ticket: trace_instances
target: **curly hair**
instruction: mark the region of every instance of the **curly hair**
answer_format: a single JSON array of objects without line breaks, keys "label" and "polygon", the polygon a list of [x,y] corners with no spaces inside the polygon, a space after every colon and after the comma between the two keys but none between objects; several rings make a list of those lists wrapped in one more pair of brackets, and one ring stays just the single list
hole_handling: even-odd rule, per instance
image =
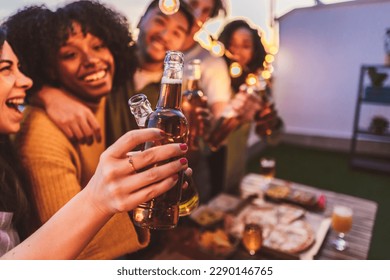
[{"label": "curly hair", "polygon": [[[240,28],[245,28],[249,30],[252,36],[253,46],[253,55],[251,59],[247,65],[243,66],[244,70],[242,75],[236,79],[232,79],[233,84],[235,85],[234,88],[238,85],[237,89],[245,80],[247,73],[253,73],[260,68],[262,68],[267,53],[261,41],[261,36],[258,29],[254,28],[246,21],[242,19],[238,20],[234,20],[228,23],[224,26],[223,30],[220,34],[218,40],[224,44],[227,50],[229,47],[231,39],[234,32]],[[233,61],[225,56],[225,59],[229,65]]]},{"label": "curly hair", "polygon": [[130,77],[132,77],[138,66],[135,43],[130,28],[130,24],[125,16],[103,4],[98,1],[92,1],[82,0],[68,4],[62,8],[60,8],[56,11],[57,19],[57,24],[56,45],[54,49],[56,52],[66,42],[73,29],[73,22],[79,23],[84,34],[90,33],[99,38],[105,43],[113,55],[114,58],[116,71],[114,79],[114,86],[124,82]]},{"label": "curly hair", "polygon": [[70,3],[58,9],[54,12],[50,10],[44,5],[35,5],[26,7],[7,19],[3,24],[7,29],[9,33],[9,40],[13,47],[21,62],[23,71],[34,80],[34,85],[32,89],[33,92],[40,89],[43,85],[60,86],[54,74],[55,72],[56,59],[60,48],[65,44],[73,30],[73,22],[80,24],[83,34],[90,33],[99,38],[105,43],[111,52],[114,58],[116,71],[114,78],[114,86],[124,83],[128,78],[132,76],[138,66],[136,54],[136,49],[129,23],[125,16],[111,9],[98,1],[82,0]]}]

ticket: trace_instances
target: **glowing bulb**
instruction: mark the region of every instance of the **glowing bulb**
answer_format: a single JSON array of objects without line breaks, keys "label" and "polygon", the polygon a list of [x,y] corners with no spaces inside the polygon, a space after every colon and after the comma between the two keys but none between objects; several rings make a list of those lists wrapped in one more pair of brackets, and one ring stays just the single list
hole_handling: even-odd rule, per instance
[{"label": "glowing bulb", "polygon": [[279,49],[275,46],[271,46],[269,49],[269,53],[273,55],[277,54],[278,50]]},{"label": "glowing bulb", "polygon": [[274,60],[274,56],[270,54],[267,54],[265,58],[265,61],[268,63],[272,63]]},{"label": "glowing bulb", "polygon": [[264,79],[270,79],[271,77],[271,73],[267,70],[262,71],[262,74],[261,74]]},{"label": "glowing bulb", "polygon": [[252,73],[248,74],[248,75],[245,81],[248,86],[255,86],[253,85],[257,84],[258,81],[256,75]]},{"label": "glowing bulb", "polygon": [[180,4],[180,0],[159,0],[159,7],[162,12],[166,15],[170,15],[174,14],[179,10]]},{"label": "glowing bulb", "polygon": [[242,68],[240,64],[236,62],[234,62],[230,65],[229,70],[230,74],[232,78],[234,78],[239,77],[242,73]]},{"label": "glowing bulb", "polygon": [[214,56],[221,57],[225,52],[225,48],[223,43],[218,41],[213,41],[211,45],[211,52]]}]

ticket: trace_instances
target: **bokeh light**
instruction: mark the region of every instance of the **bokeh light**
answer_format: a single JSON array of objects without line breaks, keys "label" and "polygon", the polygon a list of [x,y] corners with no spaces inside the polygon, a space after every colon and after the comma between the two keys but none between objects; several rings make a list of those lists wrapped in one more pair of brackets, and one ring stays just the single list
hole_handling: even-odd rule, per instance
[{"label": "bokeh light", "polygon": [[162,12],[167,15],[171,15],[176,13],[179,9],[180,5],[180,0],[159,0],[159,7]]}]

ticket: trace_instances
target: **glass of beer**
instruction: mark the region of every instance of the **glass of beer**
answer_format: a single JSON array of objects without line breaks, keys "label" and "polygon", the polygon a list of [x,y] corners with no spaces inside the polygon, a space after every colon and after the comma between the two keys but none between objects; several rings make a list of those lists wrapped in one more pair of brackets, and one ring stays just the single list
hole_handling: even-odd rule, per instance
[{"label": "glass of beer", "polygon": [[332,216],[332,227],[335,232],[337,232],[337,237],[333,242],[334,247],[339,251],[344,251],[347,247],[347,242],[345,239],[345,235],[349,232],[352,227],[352,224],[353,210],[349,207],[339,205],[335,205],[333,209]]},{"label": "glass of beer", "polygon": [[260,174],[264,176],[269,179],[271,179],[275,176],[276,170],[276,162],[274,158],[270,157],[263,157],[261,158],[260,159]]},{"label": "glass of beer", "polygon": [[244,246],[251,256],[255,255],[257,251],[261,248],[262,244],[262,229],[260,225],[253,223],[248,223],[250,224],[246,224],[244,230],[242,238],[242,242]]}]

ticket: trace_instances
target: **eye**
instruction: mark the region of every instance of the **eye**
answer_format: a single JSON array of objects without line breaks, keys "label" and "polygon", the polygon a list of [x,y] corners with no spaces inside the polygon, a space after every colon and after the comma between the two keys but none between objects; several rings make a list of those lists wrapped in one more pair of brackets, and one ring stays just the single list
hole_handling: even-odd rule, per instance
[{"label": "eye", "polygon": [[8,63],[4,63],[0,64],[0,72],[5,75],[9,75],[12,71],[12,65]]},{"label": "eye", "polygon": [[160,25],[164,25],[165,21],[160,17],[156,17],[154,21],[156,24]]},{"label": "eye", "polygon": [[60,59],[64,60],[68,60],[73,59],[76,57],[76,53],[74,52],[69,52],[71,51],[67,52],[60,53]]},{"label": "eye", "polygon": [[97,51],[104,49],[106,49],[106,45],[103,43],[99,43],[101,44],[95,44],[97,45],[93,46],[93,49]]}]

